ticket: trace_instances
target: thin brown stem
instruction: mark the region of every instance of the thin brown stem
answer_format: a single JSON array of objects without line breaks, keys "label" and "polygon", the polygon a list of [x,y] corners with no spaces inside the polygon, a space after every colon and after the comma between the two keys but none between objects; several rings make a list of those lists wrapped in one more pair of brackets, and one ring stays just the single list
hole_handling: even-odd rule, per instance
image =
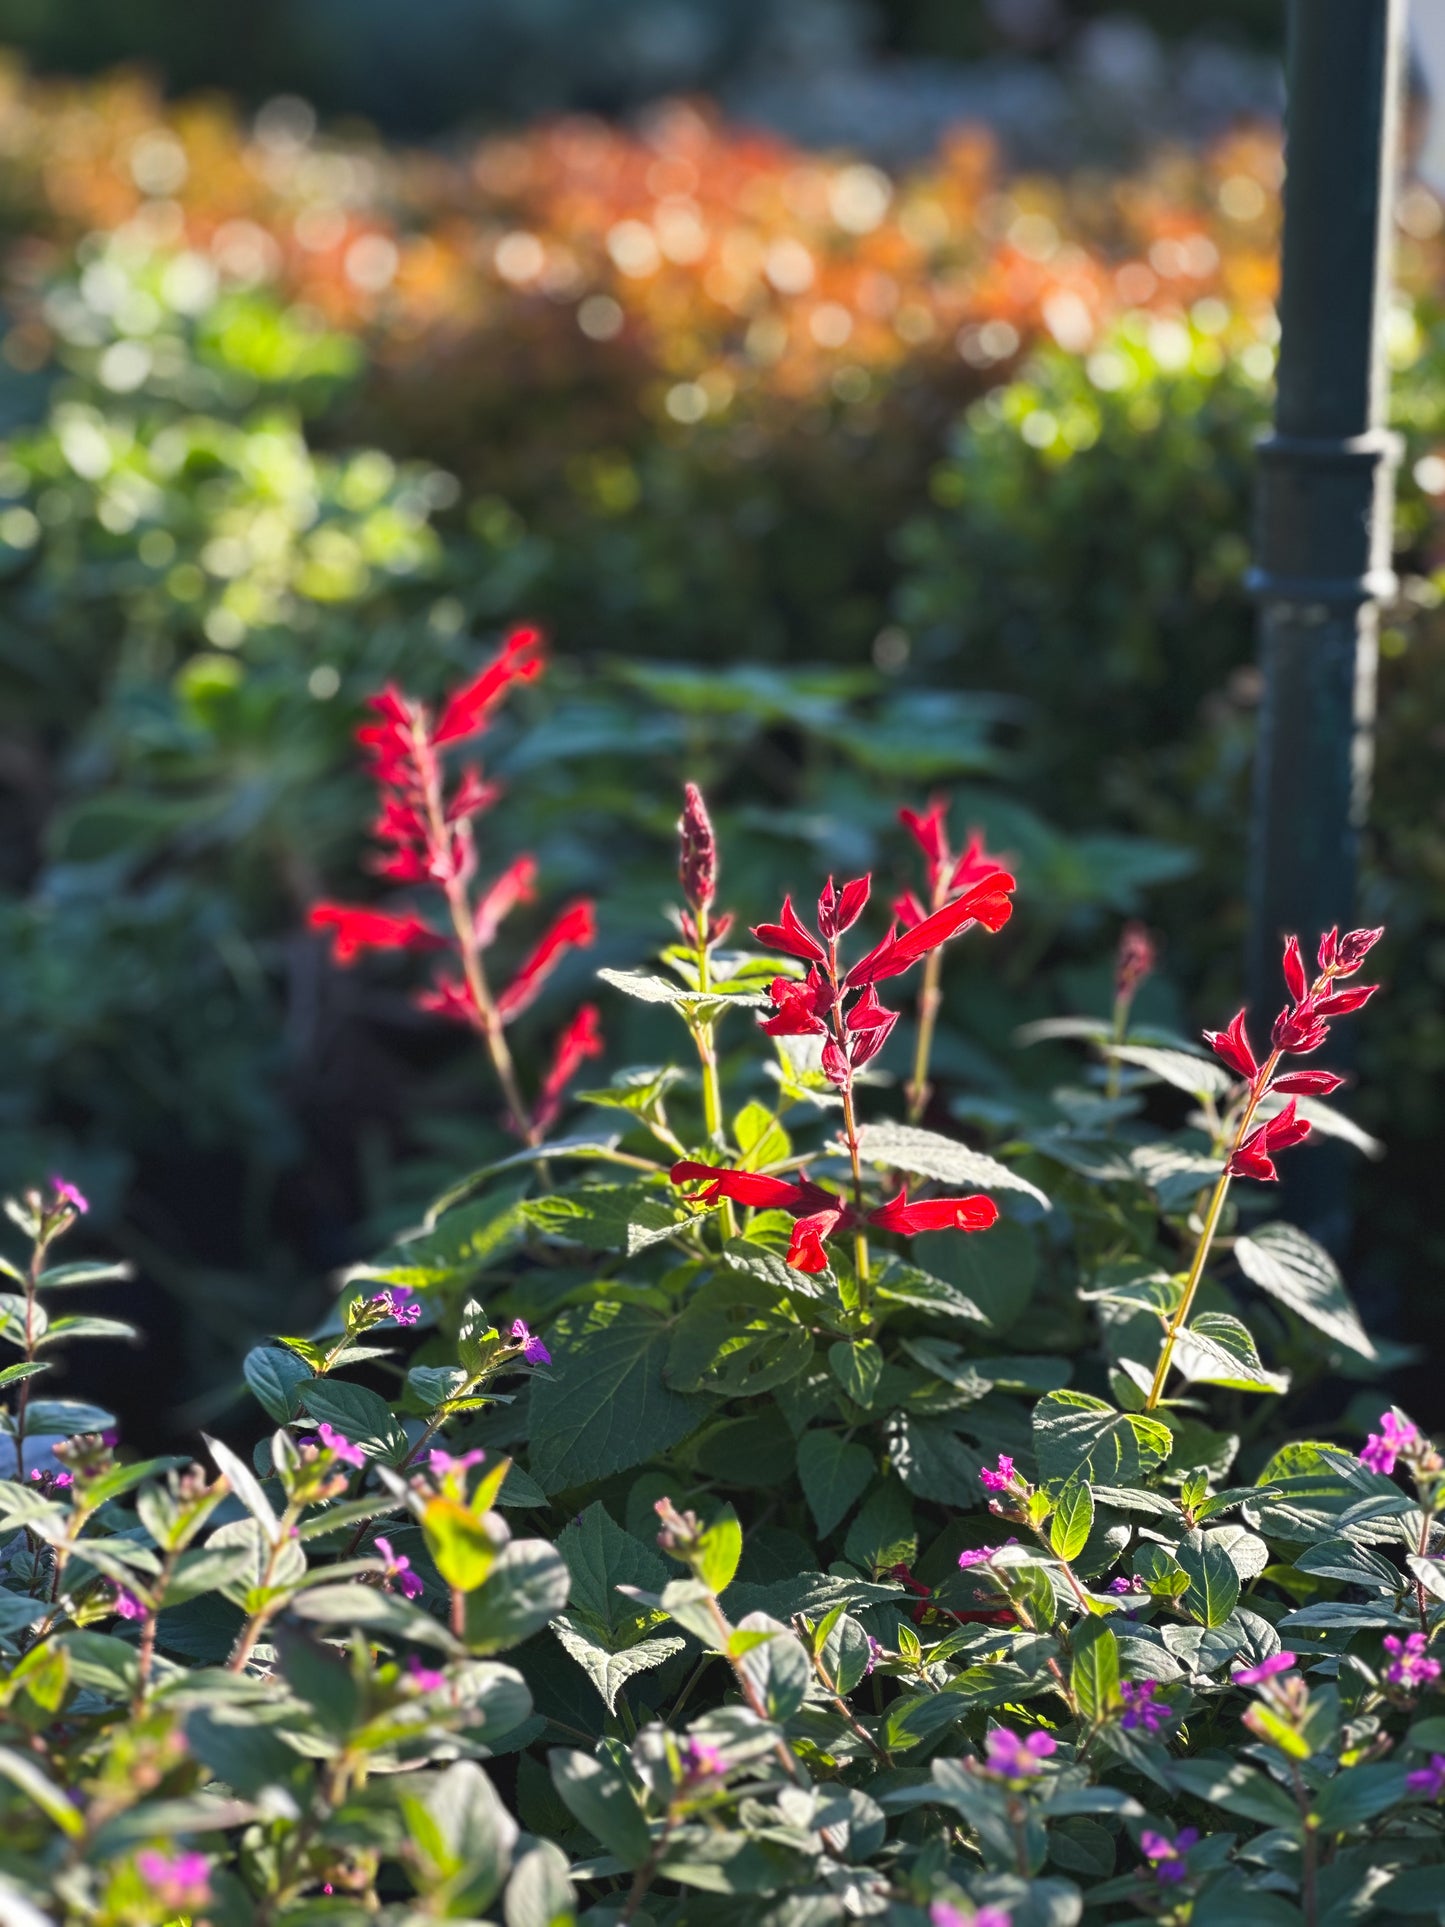
[{"label": "thin brown stem", "polygon": [[[26,1272],[25,1283],[24,1356],[26,1364],[33,1363],[36,1342],[34,1326],[39,1276],[43,1268],[49,1240],[42,1236],[34,1243]],[[16,1482],[24,1482],[24,1453],[26,1417],[30,1395],[31,1377],[21,1379],[16,1408]]]}]

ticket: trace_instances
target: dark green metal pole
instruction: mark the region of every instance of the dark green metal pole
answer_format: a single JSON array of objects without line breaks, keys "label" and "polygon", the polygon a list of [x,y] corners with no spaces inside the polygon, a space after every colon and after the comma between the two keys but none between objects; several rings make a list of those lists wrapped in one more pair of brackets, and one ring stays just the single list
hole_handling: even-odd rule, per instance
[{"label": "dark green metal pole", "polygon": [[[1264,1031],[1283,998],[1279,964],[1282,935],[1296,931],[1307,947],[1324,928],[1352,919],[1357,849],[1370,785],[1378,606],[1396,587],[1390,564],[1396,439],[1383,427],[1387,377],[1383,355],[1406,0],[1289,0],[1286,163],[1276,432],[1261,445],[1255,571],[1264,689],[1254,800],[1248,980],[1256,1027]],[[1327,1154],[1315,1151],[1298,1181],[1311,1192],[1291,1204],[1328,1243],[1343,1231]]]}]

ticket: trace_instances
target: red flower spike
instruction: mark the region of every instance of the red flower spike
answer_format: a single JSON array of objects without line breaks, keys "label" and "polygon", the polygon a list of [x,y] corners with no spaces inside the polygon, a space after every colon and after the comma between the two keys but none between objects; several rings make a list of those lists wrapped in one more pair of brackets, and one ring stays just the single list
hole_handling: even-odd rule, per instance
[{"label": "red flower spike", "polygon": [[697,786],[690,782],[685,785],[683,811],[678,824],[680,843],[679,876],[684,898],[695,911],[707,910],[714,898],[718,865],[716,837],[705,803]]},{"label": "red flower spike", "polygon": [[871,891],[871,875],[845,883],[841,893],[836,890],[831,876],[818,902],[818,927],[822,937],[833,942],[854,924],[866,905]]},{"label": "red flower spike", "polygon": [[332,934],[332,955],[336,963],[348,967],[366,949],[432,950],[445,947],[444,940],[414,915],[398,915],[324,902],[311,906],[308,918],[312,930],[330,930]]},{"label": "red flower spike", "polygon": [[1252,1082],[1258,1072],[1258,1064],[1248,1039],[1245,1026],[1246,1010],[1242,1008],[1233,1019],[1225,1031],[1204,1031],[1203,1036],[1214,1052],[1243,1078]]},{"label": "red flower spike", "polygon": [[565,1090],[586,1059],[601,1056],[604,1046],[598,1009],[591,1005],[583,1005],[556,1041],[551,1064],[543,1080],[533,1117],[533,1128],[538,1135],[545,1135],[560,1112]]},{"label": "red flower spike", "polygon": [[1264,1182],[1277,1181],[1277,1170],[1264,1149],[1264,1127],[1260,1126],[1251,1133],[1229,1159],[1226,1169],[1229,1175],[1250,1177]]},{"label": "red flower spike", "polygon": [[1302,1070],[1284,1074],[1273,1079],[1270,1088],[1278,1093],[1327,1097],[1344,1084],[1345,1078],[1326,1070]]},{"label": "red flower spike", "polygon": [[763,1020],[760,1027],[769,1036],[823,1035],[828,1031],[824,1016],[831,1004],[831,992],[815,967],[810,969],[806,982],[780,977],[773,980],[769,993],[775,1008],[773,1016]]},{"label": "red flower spike", "polygon": [[1325,992],[1314,1000],[1314,1008],[1320,1018],[1331,1018],[1349,1014],[1361,1008],[1379,989],[1379,985],[1375,984]]},{"label": "red flower spike", "polygon": [[752,934],[767,947],[808,962],[824,962],[825,953],[821,945],[802,925],[795,912],[789,895],[784,900],[778,923],[765,923],[753,928]]},{"label": "red flower spike", "polygon": [[1304,1001],[1308,992],[1308,985],[1297,936],[1290,936],[1286,942],[1283,955],[1283,971],[1288,992],[1297,1006]]},{"label": "red flower spike", "polygon": [[867,1214],[868,1221],[881,1229],[911,1236],[924,1232],[954,1229],[970,1232],[989,1229],[999,1218],[998,1208],[991,1199],[983,1195],[949,1198],[934,1198],[909,1204],[905,1191],[900,1191],[894,1199]]},{"label": "red flower spike", "polygon": [[521,628],[506,638],[498,655],[471,682],[452,695],[444,707],[431,739],[433,748],[468,739],[484,728],[491,712],[513,684],[534,679],[543,669],[541,632],[532,628]]},{"label": "red flower spike", "polygon": [[1156,949],[1153,939],[1145,926],[1137,922],[1129,922],[1123,927],[1116,956],[1115,973],[1115,991],[1118,998],[1132,998],[1140,986],[1154,971],[1156,964]]},{"label": "red flower spike", "polygon": [[931,887],[936,887],[939,872],[949,856],[946,823],[947,801],[935,798],[924,815],[905,808],[898,810],[898,820],[918,844],[928,864]]},{"label": "red flower spike", "polygon": [[841,1211],[825,1210],[795,1221],[786,1260],[788,1265],[805,1273],[818,1274],[829,1268],[824,1241],[836,1230],[844,1215]]},{"label": "red flower spike", "polygon": [[995,933],[1013,913],[1008,893],[1016,887],[1012,874],[995,870],[950,904],[930,916],[900,938],[890,936],[851,969],[845,981],[852,988],[900,974],[975,920]]},{"label": "red flower spike", "polygon": [[516,906],[534,900],[537,863],[531,855],[523,855],[515,860],[489,887],[478,902],[474,915],[474,929],[478,946],[484,950],[492,944],[501,924]]},{"label": "red flower spike", "polygon": [[574,903],[562,912],[518,970],[513,980],[497,999],[497,1012],[503,1024],[509,1022],[531,1005],[545,980],[569,948],[590,946],[595,940],[595,921],[591,902],[584,899]]}]

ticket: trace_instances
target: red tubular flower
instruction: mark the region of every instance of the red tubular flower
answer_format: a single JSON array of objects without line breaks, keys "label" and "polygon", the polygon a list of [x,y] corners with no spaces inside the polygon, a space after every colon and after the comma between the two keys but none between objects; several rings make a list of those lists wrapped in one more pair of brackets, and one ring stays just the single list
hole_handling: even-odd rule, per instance
[{"label": "red tubular flower", "polygon": [[1320,1016],[1314,1001],[1308,997],[1292,1010],[1288,1007],[1282,1008],[1272,1026],[1271,1039],[1273,1049],[1294,1054],[1308,1054],[1319,1048],[1328,1038],[1328,1025]]},{"label": "red tubular flower", "polygon": [[774,1015],[762,1021],[760,1028],[768,1035],[779,1036],[822,1035],[827,1033],[825,1014],[830,1007],[831,997],[829,987],[814,966],[803,983],[782,976],[773,980],[769,993],[775,1008]]},{"label": "red tubular flower", "polygon": [[818,927],[822,936],[831,941],[847,931],[857,920],[867,903],[871,890],[871,875],[846,882],[841,892],[836,891],[831,875],[818,901]]},{"label": "red tubular flower", "polygon": [[507,637],[499,654],[472,682],[453,694],[444,706],[431,740],[433,748],[461,741],[482,730],[492,710],[515,683],[529,681],[542,672],[542,634],[534,628],[520,628]]},{"label": "red tubular flower", "polygon": [[936,888],[941,871],[949,856],[946,820],[948,806],[946,800],[935,798],[926,813],[920,814],[905,807],[898,810],[898,819],[917,843],[928,865],[930,888]]},{"label": "red tubular flower", "polygon": [[829,1265],[824,1243],[844,1220],[845,1212],[841,1209],[821,1211],[798,1219],[794,1224],[786,1261],[791,1267],[808,1274],[816,1274],[825,1271]]},{"label": "red tubular flower", "polygon": [[1330,1018],[1349,1014],[1361,1008],[1379,989],[1379,985],[1375,984],[1325,992],[1314,1000],[1314,1010],[1320,1018]]},{"label": "red tubular flower", "polygon": [[484,780],[479,769],[470,765],[464,772],[445,809],[445,820],[449,823],[467,821],[492,805],[501,793],[501,786]]},{"label": "red tubular flower", "polygon": [[1273,1118],[1251,1132],[1231,1158],[1228,1169],[1232,1175],[1250,1176],[1265,1181],[1274,1181],[1277,1173],[1270,1154],[1290,1148],[1303,1141],[1310,1135],[1312,1127],[1308,1121],[1298,1118],[1294,1098]]},{"label": "red tubular flower", "polygon": [[848,1012],[844,1027],[850,1035],[851,1061],[855,1067],[865,1064],[881,1050],[899,1019],[899,1012],[887,1010],[879,1001],[875,986],[870,983]]},{"label": "red tubular flower", "polygon": [[1245,1023],[1246,1011],[1241,1008],[1224,1032],[1206,1031],[1202,1034],[1212,1050],[1243,1078],[1252,1082],[1257,1075],[1259,1067],[1246,1033]]},{"label": "red tubular flower", "polygon": [[1305,1000],[1308,990],[1308,985],[1297,936],[1290,936],[1286,942],[1283,957],[1283,970],[1289,994],[1297,1005]]},{"label": "red tubular flower", "polygon": [[556,1041],[552,1061],[544,1077],[532,1118],[534,1132],[541,1137],[550,1129],[561,1109],[565,1089],[586,1060],[601,1055],[604,1047],[598,1010],[591,1004],[581,1007]]},{"label": "red tubular flower", "polygon": [[1273,1078],[1270,1089],[1279,1093],[1320,1096],[1328,1096],[1341,1087],[1345,1081],[1343,1077],[1326,1070],[1302,1070],[1281,1075]]},{"label": "red tubular flower", "polygon": [[753,935],[767,947],[805,961],[822,963],[825,959],[825,953],[821,945],[804,927],[799,920],[788,895],[784,900],[778,923],[762,923],[753,929]]},{"label": "red tubular flower", "polygon": [[1357,929],[1340,938],[1337,929],[1333,928],[1321,939],[1318,955],[1319,966],[1323,970],[1333,965],[1338,976],[1349,976],[1360,968],[1365,957],[1384,934],[1384,926],[1368,929]]},{"label": "red tubular flower", "polygon": [[336,963],[349,967],[365,949],[429,950],[445,947],[445,941],[414,915],[397,915],[321,901],[311,907],[307,921],[313,930],[330,930],[332,934],[332,955]]},{"label": "red tubular flower", "polygon": [[470,1025],[477,1022],[480,1015],[464,980],[447,976],[439,976],[431,988],[418,991],[412,1000],[417,1008],[429,1014]]},{"label": "red tubular flower", "polygon": [[673,1165],[668,1176],[675,1186],[703,1180],[702,1201],[710,1203],[726,1198],[751,1208],[788,1210],[803,1215],[833,1210],[841,1215],[845,1209],[840,1198],[805,1179],[793,1182],[759,1173],[714,1166],[696,1160],[683,1160]]},{"label": "red tubular flower", "polygon": [[980,1194],[962,1197],[928,1199],[910,1204],[904,1191],[900,1190],[897,1196],[882,1206],[867,1213],[868,1221],[882,1229],[912,1236],[923,1232],[956,1229],[970,1232],[989,1229],[999,1218],[998,1208],[991,1199]]},{"label": "red tubular flower", "polygon": [[512,981],[496,1000],[498,1016],[503,1023],[508,1023],[531,1005],[545,980],[569,948],[589,946],[595,939],[595,923],[592,903],[584,899],[576,902],[563,911],[520,967]]},{"label": "red tubular flower", "polygon": [[913,891],[906,891],[893,901],[892,909],[895,919],[902,924],[905,930],[911,930],[924,920],[928,913],[925,907]]},{"label": "red tubular flower", "polygon": [[969,890],[899,937],[891,933],[849,972],[845,981],[850,989],[895,976],[975,921],[996,933],[1013,913],[1009,894],[1016,886],[1013,875],[996,869],[975,883]]},{"label": "red tubular flower", "polygon": [[535,896],[536,860],[528,854],[515,860],[488,888],[477,904],[473,920],[473,925],[478,945],[483,949],[490,947],[502,922],[518,904],[532,901]]}]

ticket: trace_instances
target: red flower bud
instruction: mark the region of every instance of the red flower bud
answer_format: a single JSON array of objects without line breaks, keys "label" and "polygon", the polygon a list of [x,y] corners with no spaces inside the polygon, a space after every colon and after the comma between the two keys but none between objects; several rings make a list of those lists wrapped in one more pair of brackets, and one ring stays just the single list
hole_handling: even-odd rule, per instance
[{"label": "red flower bud", "polygon": [[1275,1078],[1269,1087],[1275,1092],[1326,1097],[1341,1087],[1345,1081],[1343,1077],[1326,1070],[1302,1070],[1287,1073]]},{"label": "red flower bud", "polygon": [[701,912],[711,904],[715,896],[718,861],[715,833],[701,793],[694,783],[685,784],[683,811],[678,824],[680,843],[679,875],[684,897],[696,912]]},{"label": "red flower bud", "polygon": [[1252,1082],[1258,1072],[1258,1064],[1248,1038],[1245,1027],[1246,1010],[1242,1008],[1224,1031],[1206,1031],[1202,1034],[1212,1050],[1243,1078]]},{"label": "red flower bud", "polygon": [[1116,960],[1115,983],[1116,996],[1120,998],[1131,997],[1145,979],[1153,972],[1156,962],[1156,949],[1149,931],[1137,921],[1126,924],[1121,934]]},{"label": "red flower bud", "polygon": [[784,899],[779,922],[762,924],[753,928],[753,935],[767,947],[806,961],[823,962],[826,955],[821,945],[802,925],[795,912],[789,896]]},{"label": "red flower bud", "polygon": [[1328,1036],[1328,1026],[1320,1017],[1316,1003],[1308,997],[1292,1010],[1288,1006],[1281,1010],[1272,1026],[1271,1040],[1274,1049],[1297,1054],[1306,1054],[1320,1047]]},{"label": "red flower bud", "polygon": [[822,936],[831,942],[847,931],[857,920],[868,900],[871,889],[871,875],[846,882],[841,893],[836,892],[833,880],[830,876],[818,902],[818,927]]},{"label": "red flower bud", "polygon": [[1334,1017],[1349,1014],[1361,1008],[1380,988],[1376,985],[1357,986],[1325,992],[1314,1000],[1317,1013],[1322,1017]]},{"label": "red flower bud", "polygon": [[1308,984],[1297,937],[1292,935],[1286,941],[1283,957],[1283,970],[1287,988],[1292,999],[1297,1005],[1305,1000],[1308,989]]}]

